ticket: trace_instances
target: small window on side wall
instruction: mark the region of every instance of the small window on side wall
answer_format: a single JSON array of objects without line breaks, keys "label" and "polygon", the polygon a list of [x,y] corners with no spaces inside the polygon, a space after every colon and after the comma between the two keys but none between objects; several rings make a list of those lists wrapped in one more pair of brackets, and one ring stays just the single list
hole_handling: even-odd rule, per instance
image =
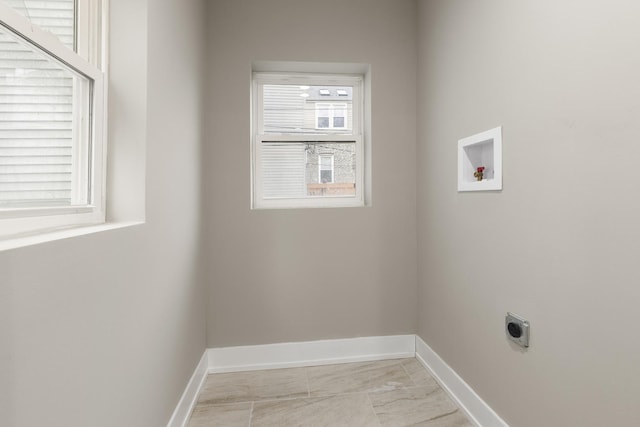
[{"label": "small window on side wall", "polygon": [[364,157],[362,128],[363,104],[363,77],[359,75],[326,74],[312,75],[307,74],[253,73],[253,111],[252,172],[252,208],[263,208],[351,207],[364,205],[363,193]]}]

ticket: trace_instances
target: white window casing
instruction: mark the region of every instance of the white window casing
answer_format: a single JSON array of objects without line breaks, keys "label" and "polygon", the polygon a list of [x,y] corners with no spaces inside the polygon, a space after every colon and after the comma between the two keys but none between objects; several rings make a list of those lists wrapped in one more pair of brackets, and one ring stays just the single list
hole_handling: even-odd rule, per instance
[{"label": "white window casing", "polygon": [[[38,181],[44,193],[49,188],[58,188],[70,195],[59,199],[34,200],[27,203],[12,204],[10,196],[0,201],[0,239],[69,227],[103,223],[105,218],[106,124],[106,77],[99,67],[106,67],[106,50],[104,46],[106,26],[106,0],[77,0],[75,4],[74,23],[75,43],[71,46],[68,38],[60,38],[45,28],[39,27],[4,2],[0,2],[0,31],[11,36],[24,48],[20,54],[27,59],[38,54],[51,66],[41,66],[43,78],[37,85],[38,94],[48,92],[61,94],[43,109],[22,114],[27,123],[38,128],[38,140],[27,146],[22,141],[22,135],[4,139],[0,130],[0,160],[5,159],[4,163],[0,162],[0,189],[13,188],[21,192],[39,191],[36,185],[20,187],[25,182]],[[63,156],[68,167],[67,175],[70,180],[68,187],[62,187],[61,180],[52,178],[57,171],[44,169],[28,172],[39,178],[12,175],[14,169],[5,166],[11,163],[12,152],[21,153],[18,161],[26,164],[35,163],[35,158],[44,159],[44,164],[55,163],[48,155]],[[3,110],[7,116],[16,117],[21,108],[15,95],[17,89],[26,90],[31,83],[12,88],[10,77],[0,76],[9,96],[10,105]],[[4,43],[0,53],[5,59],[5,66],[13,67],[15,72],[34,73],[34,68],[25,63],[24,67],[13,59],[20,52],[11,52],[9,44]],[[64,137],[72,142],[64,147],[54,147],[59,120],[70,120],[69,136]],[[50,117],[49,122],[43,124],[44,116]],[[30,105],[45,106],[30,100]],[[61,104],[61,96],[68,100]],[[44,15],[41,19],[47,18],[45,9]]]},{"label": "white window casing", "polygon": [[[364,206],[364,178],[363,105],[363,76],[347,74],[319,74],[255,72],[253,76],[252,97],[252,123],[251,168],[252,180],[251,205],[253,209],[338,207],[355,207]],[[350,114],[344,113],[346,126],[335,129],[319,129],[316,103],[307,108],[308,113],[300,113],[296,109],[292,114],[308,116],[308,124],[297,127],[282,119],[286,126],[272,126],[271,122],[265,123],[264,91],[272,85],[290,86],[304,91],[309,88],[328,87],[352,87],[352,100]],[[307,186],[321,186],[320,156],[330,155],[326,150],[332,147],[346,157],[353,156],[354,172],[349,182],[353,181],[353,192],[347,194],[334,191],[321,196],[312,194],[307,190]],[[335,183],[338,172],[332,157],[332,183],[325,183],[336,188],[341,184]],[[312,96],[304,93],[297,97],[290,97],[290,104],[302,100],[311,101]],[[342,99],[334,105],[346,110],[347,104]],[[304,168],[299,159],[306,159],[307,164],[306,181]],[[291,107],[286,106],[282,109],[286,111]],[[348,114],[350,123],[346,127]]]}]

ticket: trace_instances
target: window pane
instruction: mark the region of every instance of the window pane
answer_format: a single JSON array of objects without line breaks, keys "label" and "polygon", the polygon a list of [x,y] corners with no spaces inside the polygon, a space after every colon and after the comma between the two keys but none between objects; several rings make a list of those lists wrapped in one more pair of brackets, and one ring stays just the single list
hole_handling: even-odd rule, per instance
[{"label": "window pane", "polygon": [[354,142],[335,143],[329,142],[307,144],[306,183],[307,197],[324,197],[355,196],[356,190],[356,154]]},{"label": "window pane", "polygon": [[330,170],[332,167],[332,158],[333,157],[324,155],[325,156],[320,156],[320,166],[321,170]]},{"label": "window pane", "polygon": [[316,143],[262,142],[262,152],[263,198],[300,198],[325,197],[354,197],[356,192],[356,155],[354,142],[344,142],[336,143],[328,142]]},{"label": "window pane", "polygon": [[320,117],[330,117],[331,111],[332,109],[331,104],[316,104],[317,110],[317,115]]},{"label": "window pane", "polygon": [[[272,85],[264,84],[263,89],[263,133],[301,133],[308,134],[329,132],[343,134],[352,134],[351,124],[353,112],[352,103],[353,87],[347,86],[311,86],[289,85]],[[335,109],[330,105],[333,100],[340,102],[340,112],[346,119],[339,129],[333,130],[332,119]],[[329,95],[321,95],[321,91],[328,91]],[[344,92],[348,95],[339,95],[337,90]]]},{"label": "window pane", "polygon": [[329,117],[318,117],[318,128],[329,128]]},{"label": "window pane", "polygon": [[88,120],[80,120],[80,110],[90,105],[90,80],[70,70],[0,26],[0,208],[64,206],[75,205],[86,205],[89,201],[89,135]]},{"label": "window pane", "polygon": [[75,0],[1,0],[9,6],[28,18],[34,24],[45,30],[49,31],[59,38],[67,47],[73,49],[75,40]]},{"label": "window pane", "polygon": [[271,142],[262,144],[263,197],[268,199],[277,198],[299,198],[305,196],[305,165],[306,145],[303,143],[290,143]]}]

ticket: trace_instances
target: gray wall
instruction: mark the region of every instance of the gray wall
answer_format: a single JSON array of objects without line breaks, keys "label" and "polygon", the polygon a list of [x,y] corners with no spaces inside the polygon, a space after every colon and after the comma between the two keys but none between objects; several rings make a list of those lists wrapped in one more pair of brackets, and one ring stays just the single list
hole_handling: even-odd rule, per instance
[{"label": "gray wall", "polygon": [[[208,2],[208,51],[206,129],[204,144],[204,208],[206,223],[208,282],[208,346],[213,347],[348,337],[414,333],[417,321],[416,280],[415,123],[416,93],[416,5],[414,1],[382,0],[326,0],[219,0]],[[250,210],[250,85],[252,60],[369,63],[372,69],[373,161],[373,207],[340,209]]]},{"label": "gray wall", "polygon": [[[0,425],[13,427],[52,426],[143,426],[154,427],[166,425],[205,347],[204,289],[198,276],[200,100],[202,5],[199,0],[154,0],[148,11],[146,1],[112,0],[112,104],[132,111],[111,110],[113,133],[122,137],[147,135],[147,224],[38,245],[0,253]],[[148,64],[148,78],[141,72]],[[141,115],[144,120],[130,120]]]},{"label": "gray wall", "polygon": [[[637,306],[640,299],[639,241],[638,160],[640,156],[640,26],[640,4],[634,0],[582,0],[521,2],[505,0],[436,0],[419,2],[420,42],[418,133],[419,333],[512,427],[640,425],[636,385],[640,380],[640,343],[636,338],[640,312]],[[502,124],[504,147],[504,190],[499,193],[456,193],[456,143],[458,139]],[[532,323],[531,348],[523,353],[506,340],[503,330],[504,315],[509,309],[528,318]]]}]

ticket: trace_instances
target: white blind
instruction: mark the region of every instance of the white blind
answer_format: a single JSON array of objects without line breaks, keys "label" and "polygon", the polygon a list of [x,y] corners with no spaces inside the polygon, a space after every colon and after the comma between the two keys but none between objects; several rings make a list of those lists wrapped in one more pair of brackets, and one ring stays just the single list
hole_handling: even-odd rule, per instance
[{"label": "white blind", "polygon": [[297,198],[306,196],[305,172],[306,164],[305,166],[306,159],[305,144],[300,143],[264,142],[262,146],[263,190],[263,198]]},{"label": "white blind", "polygon": [[[67,205],[78,201],[78,196],[73,194],[75,180],[79,179],[74,156],[73,106],[74,100],[74,74],[15,36],[0,26],[0,207],[21,207]],[[25,1],[3,0],[15,9],[29,17],[31,21],[58,35],[67,46],[72,47],[74,36],[74,0],[40,1]]]}]

